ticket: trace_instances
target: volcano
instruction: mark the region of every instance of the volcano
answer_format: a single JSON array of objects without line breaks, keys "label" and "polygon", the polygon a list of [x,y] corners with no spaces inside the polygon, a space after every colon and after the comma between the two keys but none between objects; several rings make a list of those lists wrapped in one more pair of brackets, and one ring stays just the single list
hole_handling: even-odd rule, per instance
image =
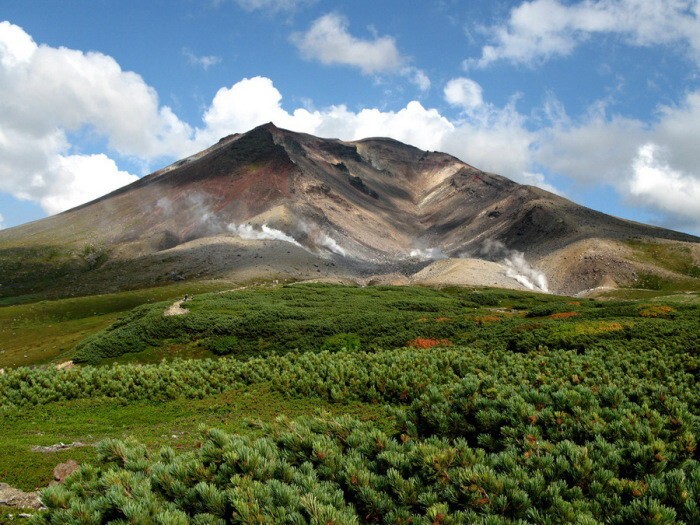
[{"label": "volcano", "polygon": [[695,269],[700,258],[700,238],[617,218],[586,208],[552,193],[482,171],[450,155],[426,151],[386,138],[370,138],[349,142],[282,130],[270,122],[246,133],[227,136],[208,149],[173,164],[94,201],[62,213],[0,232],[0,294],[14,295],[42,290],[106,291],[186,279],[224,278],[242,281],[253,279],[314,278],[369,282],[479,285],[548,290],[571,294],[602,286],[632,285],[643,275],[693,279],[662,261],[640,257],[639,246],[655,245],[686,258]]}]

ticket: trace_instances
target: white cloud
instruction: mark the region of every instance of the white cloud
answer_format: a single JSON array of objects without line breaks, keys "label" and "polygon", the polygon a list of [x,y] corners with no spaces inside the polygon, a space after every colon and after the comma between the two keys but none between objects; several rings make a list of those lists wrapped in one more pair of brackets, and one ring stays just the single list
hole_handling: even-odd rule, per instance
[{"label": "white cloud", "polygon": [[[191,129],[179,120],[167,106],[159,106],[157,94],[138,74],[123,71],[113,58],[97,53],[84,53],[74,50],[38,45],[19,27],[8,22],[0,22],[0,115],[0,191],[8,192],[19,198],[38,201],[47,212],[53,213],[84,198],[92,198],[134,178],[116,169],[116,164],[104,155],[92,156],[77,155],[68,140],[69,133],[86,129],[106,138],[109,147],[123,155],[152,160],[160,156],[177,157],[193,151],[195,146],[190,139]],[[75,170],[73,178],[67,177],[67,170]]]},{"label": "white cloud", "polygon": [[502,108],[484,101],[482,87],[471,79],[461,77],[449,80],[443,90],[444,98],[449,104],[460,107],[463,111],[460,119],[453,121],[454,131],[443,138],[442,149],[457,156],[482,169],[505,175],[519,182],[539,185],[550,191],[556,191],[551,185],[545,183],[543,174],[538,180],[529,172],[532,156],[532,148],[536,145],[537,135],[526,127],[526,117],[517,111],[514,100]]},{"label": "white cloud", "polygon": [[[189,135],[188,127],[178,120],[167,106],[159,107],[157,94],[138,74],[123,71],[114,59],[99,53],[85,53],[64,48],[53,48],[34,44],[33,53],[27,54],[24,44],[22,50],[26,59],[21,62],[9,62],[4,59],[13,53],[4,54],[0,71],[0,87],[4,95],[0,110],[3,126],[36,136],[49,134],[59,128],[70,132],[89,125],[108,138],[111,147],[123,154],[144,156],[171,155],[180,152]],[[18,28],[5,22],[0,24],[0,42],[11,47],[6,36]]]},{"label": "white cloud", "polygon": [[273,121],[278,126],[299,131],[312,132],[320,121],[320,112],[311,112],[302,108],[296,110],[290,114],[281,107],[282,95],[274,86],[270,79],[263,77],[255,77],[239,81],[230,88],[221,88],[216,94],[211,104],[205,113],[203,119],[205,127],[197,129],[195,143],[203,145],[208,145],[215,142],[221,137],[234,132],[244,132],[258,125]]},{"label": "white cloud", "polygon": [[527,129],[524,116],[518,113],[512,104],[502,108],[492,108],[461,121],[455,121],[453,131],[443,137],[439,149],[452,154],[483,170],[501,174],[519,182],[531,183],[531,178],[524,175],[531,170],[532,158],[532,151],[536,144],[538,134]]},{"label": "white cloud", "polygon": [[596,35],[613,34],[621,36],[629,45],[638,46],[668,45],[675,44],[685,47],[693,60],[700,61],[700,20],[697,0],[587,0],[576,3],[564,3],[559,0],[535,0],[524,2],[510,11],[508,20],[502,25],[486,29],[488,33],[493,35],[493,44],[482,47],[481,58],[465,61],[465,66],[475,65],[483,67],[499,60],[505,60],[515,63],[531,65],[556,57],[569,55],[579,44]]},{"label": "white cloud", "polygon": [[696,173],[700,171],[700,153],[698,149],[698,137],[700,137],[700,89],[687,94],[680,104],[673,106],[662,106],[659,111],[660,120],[654,131],[653,141],[662,146],[667,153],[669,161],[681,171]]},{"label": "white cloud", "polygon": [[30,61],[37,47],[31,37],[18,26],[11,24],[6,21],[0,22],[0,64],[5,68],[17,67]]},{"label": "white cloud", "polygon": [[409,81],[419,88],[419,90],[424,92],[430,89],[431,85],[430,78],[421,70],[414,67],[406,67],[401,70],[401,75],[409,79]]},{"label": "white cloud", "polygon": [[[55,165],[51,166],[44,176],[40,175],[35,178],[36,189],[35,198],[44,209],[50,214],[57,213],[94,199],[125,185],[137,181],[138,177],[123,171],[118,170],[116,163],[104,154],[80,155],[59,156]],[[37,200],[36,193],[40,195]]]},{"label": "white cloud", "polygon": [[[224,136],[236,131],[241,132],[271,120],[283,127],[312,132],[322,128],[340,131],[347,128],[382,131],[382,126],[367,123],[382,120],[380,111],[371,110],[359,118],[341,106],[313,112],[300,108],[290,113],[281,108],[281,95],[268,79],[260,77],[245,79],[218,92],[203,117],[204,126],[193,128],[179,119],[169,107],[160,105],[157,93],[137,74],[123,70],[113,58],[100,54],[36,44],[23,29],[8,22],[0,22],[0,136],[0,190],[21,199],[37,202],[50,214],[101,195],[135,179],[133,175],[119,170],[115,162],[104,154],[95,156],[84,155],[69,142],[70,133],[78,131],[88,132],[104,138],[110,150],[144,164],[147,168],[158,159],[178,159],[202,149]],[[395,73],[407,76],[422,89],[427,89],[429,81],[422,72],[397,60],[402,69]],[[411,110],[407,109],[388,119],[397,122]],[[394,41],[379,38],[376,42],[381,50],[384,42]],[[346,117],[357,122],[341,123]],[[437,112],[426,111],[433,119]],[[415,132],[402,133],[410,138]],[[398,123],[389,127],[396,130]]]},{"label": "white cloud", "polygon": [[401,55],[396,46],[395,40],[388,36],[378,36],[370,40],[364,40],[351,35],[348,30],[349,24],[346,18],[334,13],[330,13],[318,18],[305,33],[296,33],[292,35],[292,40],[306,60],[316,60],[327,65],[346,65],[359,68],[364,74],[372,74],[396,71],[406,64],[407,59]]},{"label": "white cloud", "polygon": [[467,78],[455,78],[447,82],[444,89],[445,100],[450,104],[462,107],[466,110],[472,110],[483,105],[482,87],[476,82]]},{"label": "white cloud", "polygon": [[316,2],[316,0],[236,0],[236,3],[242,8],[247,11],[259,10],[274,13],[285,11],[288,12],[293,11],[304,6],[312,4]]},{"label": "white cloud", "polygon": [[674,169],[660,157],[660,148],[651,142],[640,146],[632,165],[633,174],[628,183],[630,195],[654,209],[672,217],[678,222],[688,224],[700,232],[700,178]]},{"label": "white cloud", "polygon": [[533,155],[534,161],[550,171],[560,173],[581,184],[589,186],[603,184],[611,186],[632,205],[645,207],[656,213],[660,223],[672,228],[687,229],[700,233],[700,209],[697,190],[700,185],[700,151],[697,147],[696,137],[700,136],[700,90],[687,94],[683,102],[675,106],[663,106],[659,108],[657,121],[649,123],[617,116],[608,117],[602,112],[594,112],[581,122],[573,122],[564,114],[557,115],[553,124],[548,128],[540,130],[537,148]]},{"label": "white cloud", "polygon": [[648,133],[645,124],[637,120],[618,117],[607,118],[603,115],[594,115],[581,122],[571,122],[567,117],[542,130],[535,158],[540,164],[546,166],[551,170],[565,175],[584,185],[603,183],[613,183],[629,175],[630,166],[640,144],[645,141]]},{"label": "white cloud", "polygon": [[182,52],[185,57],[190,65],[202,67],[206,71],[211,67],[221,62],[221,57],[213,55],[204,55],[200,56],[195,54],[188,48],[183,48]]},{"label": "white cloud", "polygon": [[347,18],[335,13],[329,13],[315,20],[306,33],[293,33],[290,38],[306,60],[316,60],[326,65],[344,65],[358,68],[364,74],[380,75],[391,74],[402,76],[422,91],[428,91],[431,85],[430,79],[424,71],[409,64],[410,59],[400,53],[393,38],[388,36],[376,36],[372,39],[361,39],[354,36],[349,32],[349,23]]},{"label": "white cloud", "polygon": [[4,218],[1,213],[0,216],[0,230],[3,229],[4,229]]},{"label": "white cloud", "polygon": [[547,182],[544,174],[540,173],[526,172],[521,173],[520,182],[532,186],[536,186],[550,192],[558,195],[562,195],[562,193],[559,189],[552,185]]}]

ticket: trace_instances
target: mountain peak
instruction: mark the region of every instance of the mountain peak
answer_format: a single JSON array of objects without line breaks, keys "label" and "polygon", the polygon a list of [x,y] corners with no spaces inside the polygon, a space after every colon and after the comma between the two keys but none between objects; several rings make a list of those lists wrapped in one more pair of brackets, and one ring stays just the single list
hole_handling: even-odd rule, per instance
[{"label": "mountain peak", "polygon": [[[161,252],[176,250],[182,260],[175,270],[210,276],[209,261],[215,252],[200,243],[217,243],[230,246],[215,267],[240,275],[254,276],[260,263],[273,272],[298,275],[321,268],[317,259],[333,261],[332,271],[341,276],[373,274],[383,264],[404,272],[437,258],[497,257],[516,249],[535,262],[560,252],[568,267],[552,277],[552,290],[576,291],[597,286],[610,267],[615,269],[614,281],[633,278],[636,266],[613,259],[626,248],[619,242],[632,237],[698,243],[695,237],[618,219],[589,209],[549,193],[515,183],[506,178],[483,172],[447,154],[429,153],[392,139],[376,138],[347,142],[283,130],[270,121],[244,133],[226,137],[216,145],[99,199],[53,217],[0,232],[0,248],[32,242],[41,246],[73,246],[76,251],[88,244],[105,246],[114,256],[126,259],[168,257]],[[619,243],[596,272],[578,268],[579,255],[566,255],[571,248],[593,240]],[[245,259],[251,267],[239,267],[242,258],[230,253],[242,238],[251,254],[273,241],[287,244],[275,247],[276,261]],[[493,247],[496,243],[508,248],[496,255],[482,251],[485,245]],[[195,272],[191,257],[200,261]],[[582,277],[570,277],[580,270]]]},{"label": "mountain peak", "polygon": [[255,127],[248,132],[249,133],[255,132],[260,130],[264,130],[272,132],[281,130],[273,123],[275,122],[270,121],[270,122],[263,124],[260,125]]}]

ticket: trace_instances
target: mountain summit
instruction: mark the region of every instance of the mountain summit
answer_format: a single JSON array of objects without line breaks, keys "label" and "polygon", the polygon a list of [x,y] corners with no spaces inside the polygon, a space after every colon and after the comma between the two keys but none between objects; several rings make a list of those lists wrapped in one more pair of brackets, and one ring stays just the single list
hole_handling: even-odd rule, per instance
[{"label": "mountain summit", "polygon": [[[175,163],[99,199],[57,215],[0,232],[1,293],[29,293],[32,271],[58,275],[45,286],[74,286],[102,290],[179,279],[213,277],[244,279],[267,277],[367,279],[383,282],[447,283],[523,287],[572,293],[595,287],[633,284],[640,275],[654,274],[670,277],[673,272],[661,263],[639,257],[640,245],[659,244],[664,250],[687,257],[696,265],[699,254],[697,237],[616,218],[575,204],[555,194],[480,170],[448,154],[424,151],[389,138],[370,138],[349,142],[287,131],[268,123],[243,134],[229,135],[206,150]],[[17,267],[10,254],[23,253],[28,264]]]}]

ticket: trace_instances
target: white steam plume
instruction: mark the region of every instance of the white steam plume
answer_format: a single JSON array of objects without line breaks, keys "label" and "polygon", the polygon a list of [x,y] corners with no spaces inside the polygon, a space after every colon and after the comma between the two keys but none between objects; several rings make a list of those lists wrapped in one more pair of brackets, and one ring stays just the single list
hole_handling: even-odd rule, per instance
[{"label": "white steam plume", "polygon": [[503,262],[507,267],[506,276],[515,280],[530,290],[538,289],[544,292],[549,292],[547,280],[545,274],[531,266],[526,260],[523,253],[516,250],[509,249],[501,242],[488,239],[481,248],[480,253],[494,257],[503,257]]},{"label": "white steam plume", "polygon": [[251,224],[240,224],[230,223],[227,228],[231,232],[243,239],[254,240],[278,240],[283,241],[302,247],[301,244],[292,237],[279,230],[270,227],[265,224],[261,226],[260,230],[256,230]]},{"label": "white steam plume", "polygon": [[161,211],[164,215],[169,216],[173,214],[173,204],[172,200],[167,197],[162,197],[158,199],[156,205]]},{"label": "white steam plume", "polygon": [[333,238],[322,232],[318,235],[317,240],[318,244],[326,248],[332,252],[344,257],[346,256],[346,252]]},{"label": "white steam plume", "polygon": [[410,251],[409,256],[413,258],[417,258],[423,260],[433,260],[446,259],[447,257],[438,246],[434,248],[414,249]]},{"label": "white steam plume", "polygon": [[338,242],[322,231],[320,227],[314,224],[310,225],[304,221],[299,221],[299,227],[308,237],[308,241],[315,247],[323,247],[332,252],[345,257],[346,255],[346,250],[340,246]]}]

